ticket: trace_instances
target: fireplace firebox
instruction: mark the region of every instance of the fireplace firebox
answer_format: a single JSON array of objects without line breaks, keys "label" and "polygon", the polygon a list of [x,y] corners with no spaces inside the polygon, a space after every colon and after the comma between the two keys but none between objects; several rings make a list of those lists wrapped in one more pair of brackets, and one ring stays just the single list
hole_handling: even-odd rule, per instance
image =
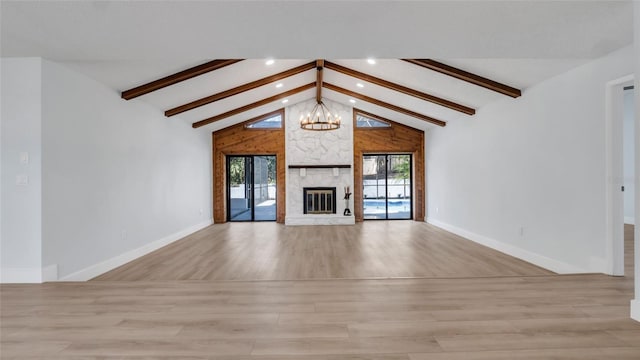
[{"label": "fireplace firebox", "polygon": [[304,214],[336,214],[336,187],[305,187],[303,190],[303,200]]}]

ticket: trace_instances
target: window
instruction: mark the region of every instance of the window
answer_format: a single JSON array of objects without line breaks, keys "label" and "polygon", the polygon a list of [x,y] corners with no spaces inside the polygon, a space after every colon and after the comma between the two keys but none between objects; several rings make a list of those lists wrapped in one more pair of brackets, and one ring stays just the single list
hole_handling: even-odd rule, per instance
[{"label": "window", "polygon": [[245,125],[246,128],[251,129],[269,129],[282,128],[282,111],[277,112],[268,114],[263,117],[261,117],[256,120]]},{"label": "window", "polygon": [[356,113],[356,127],[361,128],[390,128],[391,124],[385,121],[361,114],[362,113]]}]

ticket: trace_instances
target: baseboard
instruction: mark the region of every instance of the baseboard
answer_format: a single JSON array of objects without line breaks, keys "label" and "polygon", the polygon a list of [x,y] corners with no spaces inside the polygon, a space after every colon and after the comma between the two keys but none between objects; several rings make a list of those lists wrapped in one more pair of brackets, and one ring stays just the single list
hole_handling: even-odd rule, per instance
[{"label": "baseboard", "polygon": [[212,224],[212,220],[208,220],[180,231],[165,237],[124,253],[63,277],[59,281],[86,281],[116,268],[158,249],[183,238]]},{"label": "baseboard", "polygon": [[624,223],[627,224],[634,225],[635,223],[635,218],[633,217],[624,217]]},{"label": "baseboard", "polygon": [[8,268],[4,267],[0,269],[0,283],[42,283],[42,268],[38,267],[28,268]]},{"label": "baseboard", "polygon": [[434,219],[427,219],[428,223],[445,230],[463,237],[467,239],[517,258],[557,273],[562,274],[589,273],[593,272],[562,262],[529,251],[500,241],[477,234]]},{"label": "baseboard", "polygon": [[640,299],[635,299],[630,301],[630,317],[635,320],[640,322]]}]

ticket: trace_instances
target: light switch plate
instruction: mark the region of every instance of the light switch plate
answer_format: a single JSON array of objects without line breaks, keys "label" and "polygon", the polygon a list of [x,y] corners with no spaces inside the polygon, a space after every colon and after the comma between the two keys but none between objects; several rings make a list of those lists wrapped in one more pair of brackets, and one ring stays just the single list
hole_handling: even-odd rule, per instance
[{"label": "light switch plate", "polygon": [[21,165],[22,164],[29,164],[29,153],[27,152],[21,152],[19,156]]}]

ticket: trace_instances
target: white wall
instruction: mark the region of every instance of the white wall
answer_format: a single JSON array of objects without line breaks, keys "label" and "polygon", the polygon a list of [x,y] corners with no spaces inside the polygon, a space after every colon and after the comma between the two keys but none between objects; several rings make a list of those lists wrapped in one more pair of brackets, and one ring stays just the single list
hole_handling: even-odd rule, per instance
[{"label": "white wall", "polygon": [[463,117],[449,122],[445,128],[428,131],[426,142],[428,201],[428,221],[498,249],[559,272],[577,272],[604,271],[605,260],[605,82],[633,73],[633,47],[627,47],[524,90],[523,97],[516,99],[506,98],[481,108],[474,117]]},{"label": "white wall", "polygon": [[53,62],[43,61],[43,266],[56,264],[61,278],[145,245],[210,221],[211,217],[211,158],[210,134],[192,129],[191,125],[176,119],[168,119],[159,111],[139,101],[123,101],[118,93],[82,75]]},{"label": "white wall", "polygon": [[624,194],[624,221],[628,224],[634,224],[635,220],[635,188],[634,179],[635,173],[634,162],[635,154],[634,137],[635,139],[634,124],[635,120],[634,113],[634,90],[627,90],[624,92],[623,107],[623,167],[624,185],[625,189]]},{"label": "white wall", "polygon": [[[123,101],[117,92],[60,64],[38,59],[3,59],[2,185],[2,265],[4,282],[25,282],[13,270],[17,267],[33,267],[40,273],[45,272],[43,280],[86,280],[184,236],[211,223],[211,149],[209,132],[195,130],[179,119],[167,119],[160,111],[138,100]],[[30,184],[26,187],[15,187],[16,173],[28,173]],[[18,164],[18,152],[29,151],[31,163],[27,166]],[[31,281],[39,282],[40,278],[32,277]]]},{"label": "white wall", "polygon": [[[1,191],[2,203],[0,254],[1,282],[13,279],[19,282],[41,282],[41,188],[42,184],[41,161],[41,60],[36,57],[26,59],[1,59],[1,154],[2,187]],[[21,175],[28,176],[28,185],[16,185],[16,177]],[[28,153],[29,158],[28,165],[20,162],[20,153]]]}]

